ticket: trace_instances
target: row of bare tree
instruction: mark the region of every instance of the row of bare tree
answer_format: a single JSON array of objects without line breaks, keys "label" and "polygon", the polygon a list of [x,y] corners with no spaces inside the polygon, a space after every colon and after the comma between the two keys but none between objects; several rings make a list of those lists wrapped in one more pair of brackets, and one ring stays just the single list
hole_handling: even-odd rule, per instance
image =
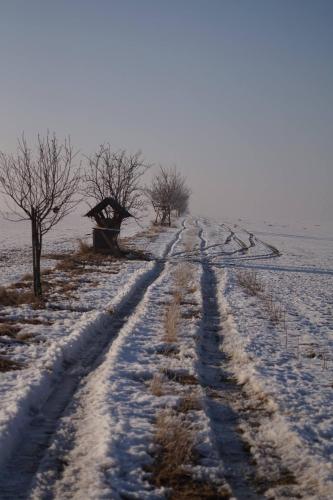
[{"label": "row of bare tree", "polygon": [[60,144],[55,134],[51,135],[47,133],[45,137],[38,136],[36,151],[30,148],[24,136],[19,140],[16,154],[7,154],[0,151],[0,186],[13,221],[25,220],[31,223],[33,267],[33,288],[35,296],[42,296],[41,271],[40,262],[44,235],[77,206],[85,196],[86,201],[100,202],[107,197],[111,197],[134,216],[138,217],[148,197],[156,213],[156,222],[163,224],[171,224],[171,212],[182,215],[187,209],[190,192],[186,185],[185,178],[180,175],[176,168],[170,169],[160,167],[159,172],[154,176],[150,187],[142,187],[142,177],[150,166],[145,163],[140,152],[130,156],[125,150],[114,152],[109,144],[101,145],[96,153],[85,159],[87,165],[83,172],[78,157],[69,139]]}]

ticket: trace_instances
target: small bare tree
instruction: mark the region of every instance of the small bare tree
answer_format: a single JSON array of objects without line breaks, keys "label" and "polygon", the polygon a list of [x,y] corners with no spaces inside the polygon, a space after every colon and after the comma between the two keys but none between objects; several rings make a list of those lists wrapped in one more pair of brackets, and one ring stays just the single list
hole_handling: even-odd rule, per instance
[{"label": "small bare tree", "polygon": [[[84,192],[88,197],[98,203],[107,197],[112,197],[118,205],[130,212],[132,216],[136,217],[143,208],[145,204],[145,200],[143,191],[140,185],[141,178],[149,167],[142,158],[142,153],[138,152],[132,155],[127,154],[125,150],[117,151],[119,152],[112,151],[110,144],[104,144],[99,147],[97,152],[87,158],[88,164],[84,177]],[[116,214],[109,211],[111,225],[114,229],[114,238],[109,242],[114,246],[113,251],[115,255],[120,253],[117,240],[124,217],[119,213]]]},{"label": "small bare tree", "polygon": [[159,222],[161,224],[171,224],[171,216],[172,210],[176,212],[178,216],[186,212],[188,208],[188,202],[190,194],[190,190],[186,185],[186,180],[178,171],[176,167],[167,169],[169,168],[160,167],[159,172],[153,177],[151,187],[146,188],[146,192],[152,204],[156,214],[155,222]]},{"label": "small bare tree", "polygon": [[40,264],[43,236],[72,210],[80,201],[74,198],[79,188],[80,176],[79,168],[73,168],[74,153],[69,138],[63,144],[59,144],[55,134],[51,136],[48,132],[45,138],[38,137],[37,146],[35,154],[30,149],[24,136],[18,142],[18,147],[16,155],[6,154],[0,151],[0,184],[3,192],[13,204],[8,204],[13,221],[31,220],[33,268],[33,290],[36,297],[42,296],[42,289]]}]

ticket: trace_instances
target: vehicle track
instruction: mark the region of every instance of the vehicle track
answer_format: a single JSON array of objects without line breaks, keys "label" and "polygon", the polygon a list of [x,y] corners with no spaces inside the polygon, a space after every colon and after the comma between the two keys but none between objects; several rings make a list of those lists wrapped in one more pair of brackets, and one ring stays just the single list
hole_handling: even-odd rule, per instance
[{"label": "vehicle track", "polygon": [[[163,272],[166,260],[162,259],[155,262],[153,268],[145,273],[135,284],[123,300],[118,308],[110,318],[110,322],[99,336],[99,342],[93,337],[85,346],[81,357],[70,363],[61,375],[45,403],[32,417],[22,434],[21,441],[11,455],[2,471],[2,475],[0,479],[0,500],[26,499],[30,497],[31,489],[36,474],[57,430],[59,419],[65,414],[73,399],[75,394],[83,385],[87,376],[97,369],[103,360],[105,353],[110,349],[115,338],[129,318],[135,311],[143,299],[148,288]],[[186,227],[186,223],[184,220],[182,227],[176,234],[164,253],[164,257],[172,254]],[[49,486],[51,491],[52,485],[61,474],[65,464],[60,456],[58,461],[59,469],[52,479]],[[44,498],[52,498],[51,494]],[[71,447],[69,442],[66,447]]]},{"label": "vehicle track", "polygon": [[213,269],[206,252],[207,243],[203,235],[203,229],[197,224],[199,228],[200,248],[202,257],[201,261],[203,269],[201,284],[203,307],[203,316],[197,348],[198,352],[198,369],[200,382],[205,392],[205,408],[211,424],[211,428],[216,447],[225,469],[225,478],[231,487],[233,495],[239,499],[255,499],[260,498],[251,482],[254,472],[250,456],[246,451],[237,431],[238,416],[231,407],[229,403],[230,399],[241,397],[241,390],[228,371],[228,361],[226,356],[220,348],[221,341],[220,332],[220,314],[217,295],[217,283]]}]

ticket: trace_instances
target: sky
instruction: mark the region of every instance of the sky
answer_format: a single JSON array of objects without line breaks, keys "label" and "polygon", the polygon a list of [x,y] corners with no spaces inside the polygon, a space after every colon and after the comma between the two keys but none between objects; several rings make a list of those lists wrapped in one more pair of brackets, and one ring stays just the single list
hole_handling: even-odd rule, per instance
[{"label": "sky", "polygon": [[17,138],[24,131],[29,140],[34,141],[38,132],[55,131],[60,139],[69,134],[75,147],[86,155],[95,151],[100,144],[108,140],[115,149],[124,148],[131,152],[142,150],[147,161],[156,167],[176,165],[186,177],[192,191],[191,213],[216,217],[244,217],[282,221],[310,220],[318,223],[332,220],[333,212],[333,32],[333,0],[12,0],[0,0],[0,149],[7,152],[15,151]]}]

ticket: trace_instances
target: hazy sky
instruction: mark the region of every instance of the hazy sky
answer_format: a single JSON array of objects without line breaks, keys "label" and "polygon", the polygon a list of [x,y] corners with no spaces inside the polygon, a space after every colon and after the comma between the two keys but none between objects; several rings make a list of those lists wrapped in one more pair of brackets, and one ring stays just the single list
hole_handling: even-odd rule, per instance
[{"label": "hazy sky", "polygon": [[70,133],[74,145],[84,153],[92,152],[100,142],[109,141],[117,148],[124,147],[131,151],[142,149],[149,163],[176,164],[184,172],[193,191],[192,212],[219,216],[246,216],[260,218],[326,220],[333,216],[333,7],[333,0],[0,0],[0,110],[0,149],[12,151],[23,129],[29,138],[48,128],[62,137]]}]

